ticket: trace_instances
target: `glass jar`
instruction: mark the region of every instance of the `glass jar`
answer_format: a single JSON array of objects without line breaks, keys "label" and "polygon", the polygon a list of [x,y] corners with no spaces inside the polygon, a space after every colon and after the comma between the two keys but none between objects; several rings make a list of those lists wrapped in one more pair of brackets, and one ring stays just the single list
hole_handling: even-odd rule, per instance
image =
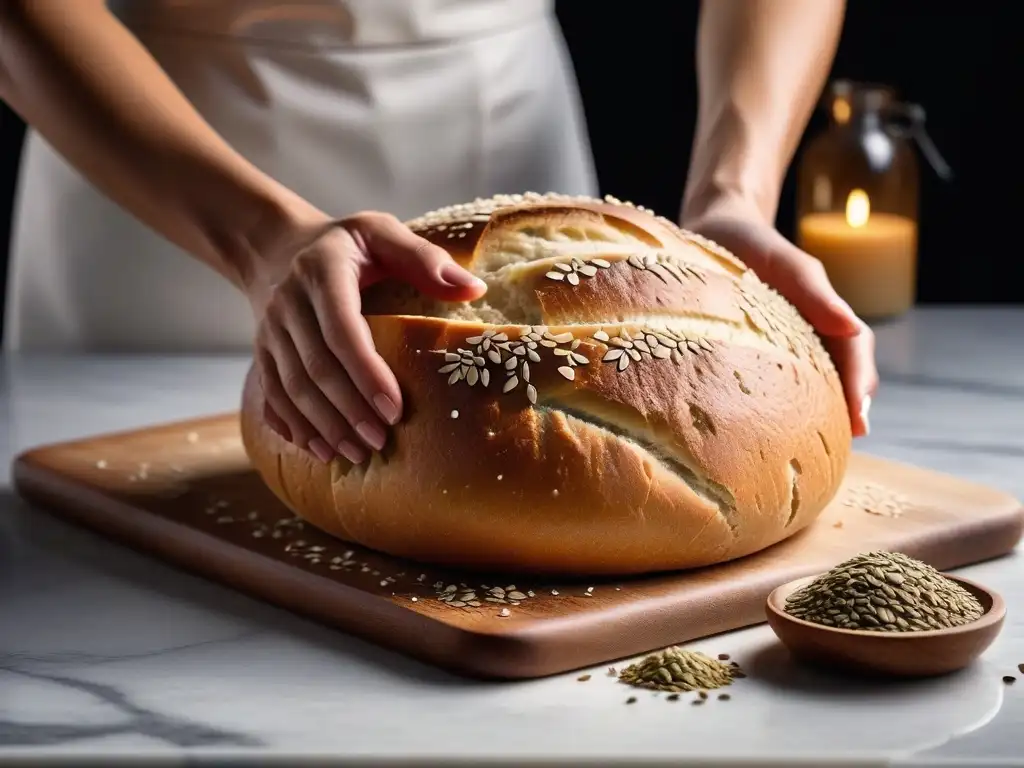
[{"label": "glass jar", "polygon": [[916,301],[919,166],[912,140],[916,140],[941,176],[949,172],[923,132],[924,114],[920,106],[898,102],[893,88],[844,80],[832,83],[822,104],[829,114],[829,126],[809,143],[800,160],[797,177],[797,245],[821,261],[835,289],[865,321],[897,316],[911,308]]}]

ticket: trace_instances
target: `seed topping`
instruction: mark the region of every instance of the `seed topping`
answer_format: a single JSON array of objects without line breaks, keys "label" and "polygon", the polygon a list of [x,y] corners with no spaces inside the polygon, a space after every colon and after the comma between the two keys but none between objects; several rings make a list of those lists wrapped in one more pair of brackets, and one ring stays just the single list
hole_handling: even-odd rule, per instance
[{"label": "seed topping", "polygon": [[477,336],[468,337],[465,341],[467,347],[460,347],[454,352],[442,349],[434,352],[444,356],[445,364],[438,369],[439,373],[448,375],[449,386],[464,380],[471,387],[478,383],[488,388],[493,372],[504,372],[505,381],[501,388],[503,393],[510,393],[523,385],[527,399],[532,404],[536,404],[539,394],[531,380],[531,365],[542,362],[541,352],[549,348],[561,364],[557,369],[560,375],[571,381],[575,379],[575,368],[591,361],[580,351],[581,341],[568,332],[553,334],[544,326],[520,327],[518,339],[510,339],[507,333],[490,329]]}]

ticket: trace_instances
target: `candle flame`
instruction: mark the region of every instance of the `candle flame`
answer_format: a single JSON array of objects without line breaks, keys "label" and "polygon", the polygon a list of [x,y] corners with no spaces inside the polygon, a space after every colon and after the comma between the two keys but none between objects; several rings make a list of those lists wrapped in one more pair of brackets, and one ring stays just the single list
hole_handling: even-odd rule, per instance
[{"label": "candle flame", "polygon": [[851,116],[851,107],[848,101],[841,98],[837,98],[832,105],[833,119],[839,124],[846,124]]},{"label": "candle flame", "polygon": [[868,221],[870,214],[870,202],[868,196],[863,190],[857,189],[851,191],[848,197],[846,205],[846,220],[849,226],[856,228],[864,226]]}]

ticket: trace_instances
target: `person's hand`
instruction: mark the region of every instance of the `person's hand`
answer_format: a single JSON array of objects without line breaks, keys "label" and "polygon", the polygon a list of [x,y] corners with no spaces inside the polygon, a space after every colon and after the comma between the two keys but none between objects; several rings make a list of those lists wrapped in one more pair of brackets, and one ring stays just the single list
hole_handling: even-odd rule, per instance
[{"label": "person's hand", "polygon": [[401,279],[426,294],[445,301],[471,301],[484,294],[487,285],[455,263],[446,251],[415,234],[392,215],[367,211],[339,221],[327,220],[314,227],[299,251],[285,252],[265,263],[245,288],[258,320],[254,357],[266,403],[264,418],[273,431],[327,463],[339,454],[357,464],[367,459],[371,450],[379,450],[386,444],[386,425],[395,425],[402,415],[402,392],[392,372],[375,349],[371,333],[361,311],[361,290],[386,277]]},{"label": "person's hand", "polygon": [[863,436],[869,432],[868,411],[878,385],[878,375],[875,362],[875,342],[873,332],[834,290],[821,263],[788,241],[752,206],[741,201],[721,200],[710,206],[698,216],[683,222],[683,226],[722,245],[749,266],[761,279],[791,302],[819,334],[837,366],[844,388],[854,436]]}]

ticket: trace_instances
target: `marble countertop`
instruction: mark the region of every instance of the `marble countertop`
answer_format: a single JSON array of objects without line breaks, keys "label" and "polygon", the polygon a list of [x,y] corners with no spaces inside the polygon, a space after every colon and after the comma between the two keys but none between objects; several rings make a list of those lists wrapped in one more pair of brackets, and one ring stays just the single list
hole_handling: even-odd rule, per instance
[{"label": "marble countertop", "polygon": [[[793,665],[765,625],[689,644],[697,649],[760,661],[730,702],[686,710],[642,695],[637,705],[625,707],[623,689],[603,677],[603,667],[584,685],[573,675],[516,683],[483,683],[459,679],[195,578],[23,506],[10,492],[9,462],[16,453],[33,445],[233,409],[247,361],[240,358],[9,358],[0,365],[0,758],[45,761],[89,755],[108,765],[118,758],[178,762],[185,758],[238,759],[286,764],[388,761],[546,763],[566,761],[735,765],[1024,765],[1024,678],[1014,687],[1000,680],[1024,660],[1024,553],[958,571],[1002,591],[1010,608],[1003,634],[975,666],[947,678],[896,684],[842,681]],[[878,330],[882,385],[872,411],[872,435],[855,448],[980,481],[1024,498],[1024,309],[924,309]]]}]

